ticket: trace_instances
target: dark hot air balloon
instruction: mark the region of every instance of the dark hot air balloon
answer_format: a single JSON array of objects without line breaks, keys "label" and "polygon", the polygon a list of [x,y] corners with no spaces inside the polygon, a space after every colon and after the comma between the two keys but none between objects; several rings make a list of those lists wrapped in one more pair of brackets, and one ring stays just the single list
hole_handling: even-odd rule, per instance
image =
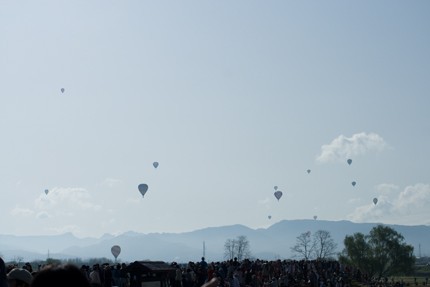
[{"label": "dark hot air balloon", "polygon": [[146,193],[148,189],[148,185],[146,184],[139,184],[138,187],[139,192],[140,192],[142,196],[143,198]]},{"label": "dark hot air balloon", "polygon": [[119,255],[121,251],[121,250],[120,246],[116,245],[115,245],[111,247],[111,251],[112,255],[115,257],[115,261]]},{"label": "dark hot air balloon", "polygon": [[277,199],[279,202],[279,200],[282,196],[282,192],[278,190],[274,193],[274,195]]}]

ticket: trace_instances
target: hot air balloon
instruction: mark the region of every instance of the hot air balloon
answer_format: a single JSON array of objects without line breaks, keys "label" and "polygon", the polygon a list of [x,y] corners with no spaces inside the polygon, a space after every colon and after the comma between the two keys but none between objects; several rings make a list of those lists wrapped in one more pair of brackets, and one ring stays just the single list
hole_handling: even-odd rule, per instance
[{"label": "hot air balloon", "polygon": [[61,88],[61,92],[64,93],[65,89],[63,88]]},{"label": "hot air balloon", "polygon": [[279,202],[279,200],[282,196],[282,192],[278,190],[274,193],[274,195],[277,199]]},{"label": "hot air balloon", "polygon": [[308,175],[311,171],[309,168],[307,171]]},{"label": "hot air balloon", "polygon": [[357,182],[353,181],[351,182],[352,186],[355,186],[357,184],[355,183]]},{"label": "hot air balloon", "polygon": [[146,184],[139,184],[138,187],[139,192],[140,192],[142,196],[143,198],[148,189],[148,185]]},{"label": "hot air balloon", "polygon": [[44,189],[46,190],[44,191],[46,195],[50,192],[49,191],[48,189]]},{"label": "hot air balloon", "polygon": [[154,169],[155,167],[156,169],[159,165],[159,163],[157,162],[153,162]]},{"label": "hot air balloon", "polygon": [[268,219],[271,219],[271,215],[270,216],[269,214]]},{"label": "hot air balloon", "polygon": [[116,245],[115,245],[111,247],[111,251],[112,255],[115,257],[115,261],[119,255],[121,251],[121,250],[120,246]]},{"label": "hot air balloon", "polygon": [[373,198],[373,202],[375,206],[376,205],[378,201],[378,199],[377,198]]},{"label": "hot air balloon", "polygon": [[315,216],[314,214],[313,219],[316,220],[317,218],[316,214]]},{"label": "hot air balloon", "polygon": [[278,186],[274,186],[274,190],[277,191],[278,190]]},{"label": "hot air balloon", "polygon": [[351,165],[352,161],[352,159],[348,159],[347,161],[348,165]]}]

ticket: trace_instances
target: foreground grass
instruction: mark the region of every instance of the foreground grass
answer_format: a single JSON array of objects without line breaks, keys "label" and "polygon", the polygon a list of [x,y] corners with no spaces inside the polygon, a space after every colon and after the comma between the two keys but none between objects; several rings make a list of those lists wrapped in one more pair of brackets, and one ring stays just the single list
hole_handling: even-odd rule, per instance
[{"label": "foreground grass", "polygon": [[[424,265],[416,265],[414,274],[410,276],[391,276],[387,278],[389,282],[387,282],[390,286],[394,286],[397,282],[399,283],[403,283],[403,286],[430,286],[430,265],[426,264],[422,264]],[[359,282],[353,281],[352,283],[352,287],[360,287],[369,286],[367,285]]]}]

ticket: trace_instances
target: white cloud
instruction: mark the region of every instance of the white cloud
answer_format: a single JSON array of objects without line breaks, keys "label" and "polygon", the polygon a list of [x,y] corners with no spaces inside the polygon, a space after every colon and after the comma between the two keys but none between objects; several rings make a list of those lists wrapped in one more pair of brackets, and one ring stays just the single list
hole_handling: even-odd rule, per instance
[{"label": "white cloud", "polygon": [[92,210],[97,211],[101,209],[101,206],[92,202],[93,199],[89,191],[83,188],[54,188],[46,195],[42,195],[37,198],[34,205],[36,209],[41,210],[54,210],[61,211],[64,213],[70,213],[71,211],[86,210]]},{"label": "white cloud", "polygon": [[388,146],[382,137],[375,133],[365,133],[363,132],[355,134],[348,138],[343,135],[341,135],[336,138],[329,144],[323,145],[321,148],[321,154],[317,156],[316,160],[320,162],[340,161],[344,161],[349,158],[353,158],[356,156],[365,154],[372,151],[382,151]]},{"label": "white cloud", "polygon": [[53,188],[47,195],[43,194],[36,198],[33,205],[29,207],[23,207],[17,206],[11,210],[11,215],[15,217],[28,217],[33,216],[38,219],[57,218],[73,217],[88,211],[91,212],[96,212],[102,209],[101,205],[94,203],[95,199],[91,195],[88,190],[81,188]]},{"label": "white cloud", "polygon": [[270,198],[267,197],[263,199],[258,201],[258,203],[262,205],[266,205],[270,203],[271,202]]},{"label": "white cloud", "polygon": [[376,190],[380,193],[383,194],[388,195],[392,193],[397,191],[399,188],[399,186],[392,184],[383,183],[376,186]]},{"label": "white cloud", "polygon": [[22,208],[18,206],[15,206],[11,211],[11,215],[14,216],[20,216],[24,217],[33,216],[34,212],[33,210],[26,208]]},{"label": "white cloud", "polygon": [[361,202],[362,200],[359,198],[352,198],[348,200],[348,203],[351,204],[356,204]]},{"label": "white cloud", "polygon": [[127,198],[126,200],[125,198],[125,202],[128,204],[131,204],[136,205],[140,204],[142,200],[142,198]]},{"label": "white cloud", "polygon": [[100,185],[105,187],[112,188],[119,185],[122,181],[122,180],[114,178],[105,178],[101,184]]},{"label": "white cloud", "polygon": [[265,198],[260,200],[258,200],[258,204],[262,206],[267,210],[270,210],[271,208],[271,203],[274,201],[268,197]]},{"label": "white cloud", "polygon": [[403,213],[403,214],[407,211],[419,212],[426,211],[430,203],[430,185],[420,184],[415,184],[417,185],[405,187],[407,188],[399,194],[397,203],[395,207],[395,212]]},{"label": "white cloud", "polygon": [[43,211],[41,212],[40,212],[35,216],[39,219],[45,219],[50,217],[48,213]]},{"label": "white cloud", "polygon": [[[384,190],[378,197],[378,202],[375,206],[370,199],[368,204],[356,208],[355,211],[347,216],[350,220],[358,222],[372,222],[379,221],[385,223],[411,225],[426,224],[430,223],[428,216],[428,207],[430,204],[430,184],[419,184],[406,187],[402,192],[395,192],[398,188],[393,185],[385,185],[385,187],[389,186],[390,188],[389,193]],[[381,185],[375,187],[380,191]]]}]

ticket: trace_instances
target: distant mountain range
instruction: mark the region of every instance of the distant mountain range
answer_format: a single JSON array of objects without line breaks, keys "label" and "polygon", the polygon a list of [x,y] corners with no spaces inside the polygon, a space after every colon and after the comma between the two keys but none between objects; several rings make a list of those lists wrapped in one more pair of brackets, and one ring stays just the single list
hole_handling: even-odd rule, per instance
[{"label": "distant mountain range", "polygon": [[[53,236],[26,236],[0,235],[0,254],[7,262],[20,257],[23,261],[31,261],[48,257],[60,259],[73,258],[79,258],[83,259],[104,257],[114,259],[110,250],[113,245],[120,245],[122,250],[117,260],[124,262],[131,262],[137,260],[160,260],[168,262],[174,261],[178,262],[199,261],[205,249],[205,256],[208,261],[219,261],[224,260],[224,244],[227,239],[234,239],[238,236],[243,235],[249,240],[252,257],[269,260],[295,258],[290,249],[296,242],[296,237],[307,231],[314,232],[318,230],[328,230],[338,247],[337,252],[342,251],[344,237],[359,232],[366,234],[378,223],[355,223],[347,221],[299,220],[284,220],[264,229],[252,229],[242,225],[237,225],[206,228],[190,232],[178,233],[156,233],[144,234],[133,232],[127,232],[117,236],[107,234],[99,238],[77,238],[70,233]],[[430,226],[418,226],[388,225],[403,235],[406,243],[414,246],[414,252],[417,257],[430,255]]]}]

